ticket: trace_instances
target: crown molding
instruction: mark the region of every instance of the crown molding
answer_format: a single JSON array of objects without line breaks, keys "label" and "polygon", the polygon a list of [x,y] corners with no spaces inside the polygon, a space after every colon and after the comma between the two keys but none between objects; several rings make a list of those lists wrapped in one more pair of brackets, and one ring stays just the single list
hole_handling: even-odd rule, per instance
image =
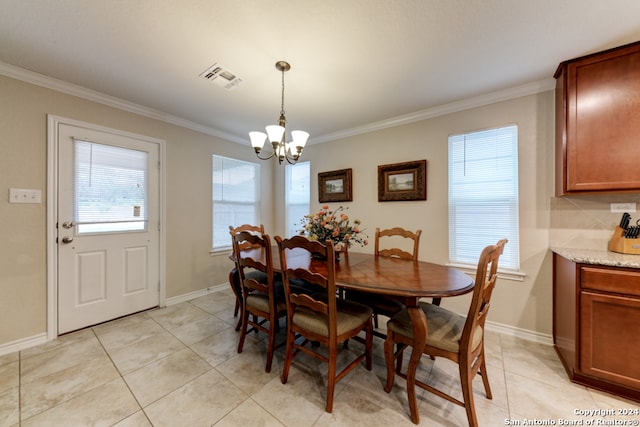
[{"label": "crown molding", "polygon": [[321,143],[381,130],[387,128],[403,125],[462,111],[520,97],[544,92],[555,89],[555,78],[547,78],[541,80],[518,86],[469,98],[462,100],[422,110],[412,113],[383,120],[333,133],[320,136],[313,139],[313,143]]},{"label": "crown molding", "polygon": [[84,87],[67,82],[2,62],[0,62],[0,74],[12,78],[77,97],[136,114],[182,127],[226,140],[246,145],[247,142],[237,136],[178,117],[167,113],[88,89]]},{"label": "crown molding", "polygon": [[[114,97],[73,84],[5,63],[0,61],[0,74],[12,78],[67,94],[115,108],[157,120],[244,145],[249,144],[245,139],[231,134],[147,107]],[[548,78],[542,80],[438,106],[344,130],[314,137],[310,144],[322,143],[416,122],[452,113],[551,90],[555,88],[555,79]]]}]

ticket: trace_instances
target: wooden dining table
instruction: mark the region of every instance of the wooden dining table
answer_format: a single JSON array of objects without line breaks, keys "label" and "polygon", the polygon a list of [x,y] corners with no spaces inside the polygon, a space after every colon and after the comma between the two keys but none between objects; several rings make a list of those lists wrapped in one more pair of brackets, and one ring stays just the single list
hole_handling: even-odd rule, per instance
[{"label": "wooden dining table", "polygon": [[[404,303],[412,321],[414,336],[414,341],[407,374],[407,388],[409,392],[409,401],[415,398],[415,375],[427,337],[427,322],[424,312],[419,306],[419,298],[444,298],[465,294],[473,290],[474,280],[466,274],[454,268],[434,263],[377,256],[354,252],[342,252],[336,266],[336,284],[340,289],[362,291],[392,297]],[[301,267],[326,273],[326,263],[315,260],[303,249],[300,253],[287,256],[287,268]],[[282,272],[278,248],[274,247],[272,251],[273,272]],[[255,259],[265,258],[259,249],[243,251],[243,256],[249,256]]]}]

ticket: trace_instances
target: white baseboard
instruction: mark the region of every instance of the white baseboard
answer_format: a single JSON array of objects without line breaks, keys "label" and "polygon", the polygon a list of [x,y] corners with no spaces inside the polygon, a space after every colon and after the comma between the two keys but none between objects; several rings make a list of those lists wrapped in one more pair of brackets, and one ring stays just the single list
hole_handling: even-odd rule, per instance
[{"label": "white baseboard", "polygon": [[184,302],[203,296],[207,295],[211,293],[220,291],[230,289],[228,282],[222,284],[216,285],[200,290],[189,293],[166,299],[164,303],[168,306]]},{"label": "white baseboard", "polygon": [[488,331],[496,332],[502,334],[511,336],[547,345],[553,345],[553,339],[552,335],[537,332],[499,323],[488,321],[486,321],[485,326]]},{"label": "white baseboard", "polygon": [[48,341],[47,337],[47,333],[43,333],[30,337],[25,338],[4,344],[0,346],[0,356],[26,349],[34,346],[43,344]]}]

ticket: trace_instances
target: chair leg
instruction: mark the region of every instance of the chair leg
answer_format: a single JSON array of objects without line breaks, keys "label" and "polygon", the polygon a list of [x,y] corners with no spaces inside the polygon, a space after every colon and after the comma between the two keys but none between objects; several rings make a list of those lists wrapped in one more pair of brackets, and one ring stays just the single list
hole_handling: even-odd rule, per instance
[{"label": "chair leg", "polygon": [[275,347],[276,333],[279,329],[278,326],[279,320],[276,315],[270,313],[269,326],[268,344],[267,353],[267,357],[265,373],[270,373],[272,365],[273,356]]},{"label": "chair leg", "polygon": [[335,342],[333,343],[330,342],[328,346],[328,378],[327,391],[326,412],[331,413],[333,407],[334,393],[336,380],[337,346]]},{"label": "chair leg", "polygon": [[467,360],[459,360],[459,369],[464,405],[470,427],[478,427],[478,422],[475,411],[473,392],[472,387],[473,376]]},{"label": "chair leg", "polygon": [[241,322],[240,335],[237,352],[240,353],[242,352],[247,332],[249,320],[249,314],[245,306],[241,311]]},{"label": "chair leg", "polygon": [[366,354],[365,359],[365,365],[367,370],[370,371],[372,370],[372,357],[373,335],[373,329],[371,320],[370,318],[365,329],[366,336],[365,339],[365,350]]},{"label": "chair leg", "polygon": [[484,350],[481,355],[482,359],[481,361],[480,372],[482,377],[485,390],[485,392],[487,399],[492,399],[492,394],[488,378],[488,374],[486,368],[485,358],[484,355]]},{"label": "chair leg", "polygon": [[394,381],[395,373],[394,367],[395,363],[394,356],[394,351],[393,332],[388,330],[387,334],[387,338],[385,339],[384,346],[385,362],[387,370],[387,379],[386,384],[384,388],[385,392],[389,393],[392,389]]},{"label": "chair leg", "polygon": [[290,367],[293,357],[293,347],[295,338],[295,334],[291,328],[289,320],[287,323],[287,337],[285,354],[285,358],[281,375],[281,381],[284,385],[287,381]]}]

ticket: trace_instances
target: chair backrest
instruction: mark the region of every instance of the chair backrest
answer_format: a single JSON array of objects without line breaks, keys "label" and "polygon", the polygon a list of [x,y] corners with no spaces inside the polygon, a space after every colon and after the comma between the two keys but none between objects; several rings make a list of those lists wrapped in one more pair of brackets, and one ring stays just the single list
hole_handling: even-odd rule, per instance
[{"label": "chair backrest", "polygon": [[[275,290],[272,260],[272,252],[270,237],[266,234],[256,234],[250,231],[240,231],[242,232],[232,234],[232,241],[234,254],[236,254],[236,261],[240,282],[244,288],[255,290],[273,295]],[[268,276],[266,283],[262,283],[254,278],[246,278],[245,268],[250,268],[264,273]],[[245,249],[241,248],[245,245]]]},{"label": "chair backrest", "polygon": [[[232,237],[237,233],[245,231],[254,234],[260,234],[260,235],[264,234],[264,228],[263,224],[258,225],[244,224],[237,227],[229,226],[229,232]],[[243,245],[240,246],[240,249],[247,249],[251,247],[250,243],[243,242]],[[237,253],[234,250],[233,255],[237,257]]]},{"label": "chair backrest", "polygon": [[[304,307],[322,315],[327,318],[330,339],[337,336],[335,265],[335,255],[333,243],[329,241],[325,244],[316,241],[312,241],[303,236],[294,236],[286,240],[276,235],[275,239],[279,247],[282,274],[288,313],[290,320],[299,308]],[[305,293],[292,293],[290,280],[295,280],[297,286],[321,287],[326,290],[326,294],[318,295],[312,295]]]},{"label": "chair backrest", "polygon": [[480,327],[484,328],[485,321],[490,307],[490,299],[496,283],[499,258],[503,251],[508,239],[500,239],[497,244],[488,246],[484,248],[480,256],[478,263],[472,300],[463,331],[460,343],[461,352],[464,347],[469,351],[473,350],[471,346],[473,334],[476,328]]},{"label": "chair backrest", "polygon": [[[418,229],[415,233],[404,229],[400,227],[394,227],[394,228],[382,230],[376,227],[375,238],[375,245],[374,252],[375,256],[396,257],[405,259],[418,260],[419,241],[422,230]],[[411,253],[400,248],[395,248],[397,247],[380,249],[380,238],[385,237],[393,237],[395,236],[413,240],[413,250]]]}]

